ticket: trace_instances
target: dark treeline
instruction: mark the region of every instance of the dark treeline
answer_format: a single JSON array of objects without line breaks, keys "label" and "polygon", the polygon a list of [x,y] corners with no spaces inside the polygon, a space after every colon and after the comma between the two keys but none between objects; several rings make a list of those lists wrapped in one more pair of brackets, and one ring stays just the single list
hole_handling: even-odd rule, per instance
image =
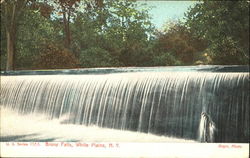
[{"label": "dark treeline", "polygon": [[179,65],[214,64],[231,64],[244,65],[248,64],[249,58],[249,3],[247,0],[243,1],[201,1],[187,11],[185,17],[185,22],[176,21],[168,22],[163,29],[163,31],[158,31],[154,28],[147,10],[134,0],[43,0],[1,0],[1,70],[41,69],[62,68],[108,67],[113,66],[156,66]]}]

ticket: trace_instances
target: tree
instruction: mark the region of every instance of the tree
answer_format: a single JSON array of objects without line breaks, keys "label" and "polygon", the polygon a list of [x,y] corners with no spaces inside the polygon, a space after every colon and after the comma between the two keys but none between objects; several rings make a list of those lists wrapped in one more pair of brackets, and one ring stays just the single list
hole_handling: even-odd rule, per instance
[{"label": "tree", "polygon": [[98,5],[92,1],[92,3],[86,3],[89,4],[86,9],[79,13],[77,15],[72,24],[72,36],[74,37],[72,42],[72,46],[75,52],[82,52],[82,53],[86,50],[90,51],[94,50],[93,48],[105,50],[99,52],[108,52],[114,59],[119,61],[119,66],[138,66],[145,65],[144,63],[149,63],[149,59],[151,55],[147,49],[149,40],[149,37],[152,33],[153,28],[148,15],[147,10],[138,10],[135,1],[122,1],[113,0],[109,1],[104,1]]},{"label": "tree", "polygon": [[186,23],[190,30],[192,32],[201,39],[206,39],[209,43],[208,52],[212,59],[213,64],[248,64],[249,58],[249,1],[244,0],[242,1],[203,1],[198,3],[192,8],[188,11],[186,15],[187,21]]},{"label": "tree", "polygon": [[[14,17],[14,35],[11,41],[13,46],[12,57],[12,65],[14,65],[14,54],[18,62],[15,69],[35,69],[37,59],[40,64],[40,68],[53,68],[52,63],[56,63],[60,61],[59,55],[66,57],[62,61],[73,61],[77,62],[74,58],[79,58],[83,67],[113,66],[146,66],[151,63],[151,57],[153,53],[150,42],[151,35],[153,30],[147,10],[137,9],[137,5],[135,0],[113,0],[109,1],[99,0],[91,0],[81,1],[82,6],[78,8],[79,0],[55,0],[51,1],[45,0],[7,0],[1,9],[7,7],[8,17],[2,9],[0,14],[3,18],[1,22],[6,27],[1,27],[1,33],[7,34],[5,30],[10,28],[5,25],[10,24],[9,17],[12,16],[11,12],[23,1],[27,2],[20,11],[18,18]],[[7,52],[12,52],[7,49],[8,42],[7,37],[1,37],[1,44],[5,44],[6,47],[1,47],[1,62],[6,58],[10,58]],[[51,59],[50,66],[42,65],[41,61],[45,61],[45,57]],[[78,64],[70,64],[64,68],[70,68],[74,67]],[[52,43],[55,44],[55,49],[48,45]],[[55,67],[63,67],[61,63]],[[52,53],[57,53],[55,58]],[[71,52],[74,57],[69,57]],[[101,62],[103,58],[105,62]],[[97,62],[93,63],[92,60]],[[14,67],[9,69],[14,69]]]},{"label": "tree", "polygon": [[[156,33],[156,40],[155,49],[157,53],[156,54],[156,59],[160,58],[157,56],[162,56],[164,60],[167,56],[168,57],[170,58],[170,64],[175,63],[178,65],[181,63],[186,65],[190,65],[194,63],[199,57],[201,53],[206,47],[206,41],[195,38],[192,34],[186,27],[183,23],[176,21],[178,22],[170,22],[165,26],[164,31]],[[178,62],[175,62],[171,61],[171,58],[173,61],[174,57]],[[163,54],[166,53],[166,55]]]},{"label": "tree", "polygon": [[[42,1],[38,1],[32,0],[34,1],[29,1],[23,9],[21,14],[16,22],[18,27],[16,27],[14,44],[15,48],[14,56],[15,58],[13,62],[16,70],[25,69],[33,69],[35,66],[36,59],[40,52],[42,47],[46,42],[50,43],[50,42],[55,40],[54,38],[58,32],[53,28],[53,24],[50,19],[50,15],[52,12],[52,7]],[[1,66],[2,70],[6,70],[7,60],[7,51],[6,42],[7,44],[6,36],[1,36]],[[6,18],[5,12],[0,15],[2,16],[1,25],[1,33],[2,35],[6,34],[6,30],[5,23],[11,22]]]},{"label": "tree", "polygon": [[28,0],[3,0],[5,1],[1,1],[1,17],[4,22],[6,35],[6,42],[7,46],[6,47],[7,51],[7,55],[6,70],[14,70],[15,68],[15,61],[16,41],[16,34],[18,27],[18,23],[22,15],[25,8],[30,1]]},{"label": "tree", "polygon": [[16,69],[34,69],[36,65],[36,60],[38,56],[42,53],[44,45],[48,43],[59,43],[58,39],[56,38],[59,33],[59,32],[54,26],[53,22],[48,18],[48,14],[47,13],[45,17],[43,13],[38,10],[28,9],[26,9],[23,14],[22,18],[20,20],[19,28],[17,31],[18,37],[17,35],[16,41],[17,39],[16,52],[16,60],[18,61],[16,64]]},{"label": "tree", "polygon": [[[143,62],[140,60],[143,58],[148,61],[148,55],[145,51],[147,50],[148,43],[153,31],[153,27],[149,17],[148,10],[144,9],[139,10],[137,5],[134,0],[124,1],[119,1],[113,0],[109,2],[110,12],[111,12],[109,17],[107,20],[107,26],[105,34],[105,38],[107,38],[107,41],[113,41],[112,43],[114,46],[112,53],[113,55],[118,57],[120,62],[127,66],[141,66]],[[111,48],[106,48],[109,49]]]},{"label": "tree", "polygon": [[71,43],[71,39],[70,24],[71,18],[75,10],[78,6],[78,3],[81,1],[79,0],[55,0],[56,3],[59,4],[59,11],[63,16],[64,33],[65,39],[65,46],[66,48],[70,48]]}]

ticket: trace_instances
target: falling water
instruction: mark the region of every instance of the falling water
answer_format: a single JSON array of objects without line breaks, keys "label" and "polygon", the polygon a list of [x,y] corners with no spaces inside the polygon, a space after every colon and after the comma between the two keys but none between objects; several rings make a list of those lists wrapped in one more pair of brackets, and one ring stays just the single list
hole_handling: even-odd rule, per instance
[{"label": "falling water", "polygon": [[213,142],[214,140],[214,135],[216,128],[214,123],[210,117],[209,115],[204,112],[201,113],[201,118],[199,128],[199,141],[202,142]]},{"label": "falling water", "polygon": [[73,75],[34,75],[12,76],[1,76],[1,106],[9,108],[21,114],[43,114],[49,119],[55,119],[67,116],[67,120],[62,123],[75,124],[89,126],[94,125],[99,127],[142,132],[155,134],[196,140],[201,138],[201,133],[208,130],[201,130],[201,124],[209,124],[205,117],[201,117],[201,113],[204,112],[209,115],[213,123],[209,125],[211,137],[211,141],[220,142],[248,142],[249,134],[249,73],[222,73],[200,72],[132,72],[130,73],[100,74],[93,75],[89,74]]}]

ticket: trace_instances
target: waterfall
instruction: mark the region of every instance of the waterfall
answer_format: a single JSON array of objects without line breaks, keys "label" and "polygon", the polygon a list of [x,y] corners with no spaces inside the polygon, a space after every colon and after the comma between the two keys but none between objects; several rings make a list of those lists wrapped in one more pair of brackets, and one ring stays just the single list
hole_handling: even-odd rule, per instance
[{"label": "waterfall", "polygon": [[[204,136],[209,135],[210,141],[219,142],[248,142],[249,134],[249,74],[244,72],[236,73],[198,72],[127,72],[129,73],[97,74],[43,75],[31,75],[1,76],[1,106],[12,109],[22,115],[33,113],[34,114],[43,114],[49,119],[67,117],[67,120],[61,123],[73,124],[94,125],[101,127],[149,133],[160,135],[171,136],[179,138],[187,138],[196,140],[205,141]],[[212,122],[201,114],[205,110]]]}]

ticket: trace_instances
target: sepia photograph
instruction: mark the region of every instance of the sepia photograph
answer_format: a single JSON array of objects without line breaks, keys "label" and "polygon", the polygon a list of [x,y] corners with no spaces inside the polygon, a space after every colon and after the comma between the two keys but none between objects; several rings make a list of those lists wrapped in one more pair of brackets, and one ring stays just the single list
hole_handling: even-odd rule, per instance
[{"label": "sepia photograph", "polygon": [[0,157],[127,157],[206,158],[249,158],[249,89],[249,4],[249,0],[231,1],[199,0],[195,1],[140,0],[1,0],[1,37],[0,58],[1,64],[0,89]]}]

